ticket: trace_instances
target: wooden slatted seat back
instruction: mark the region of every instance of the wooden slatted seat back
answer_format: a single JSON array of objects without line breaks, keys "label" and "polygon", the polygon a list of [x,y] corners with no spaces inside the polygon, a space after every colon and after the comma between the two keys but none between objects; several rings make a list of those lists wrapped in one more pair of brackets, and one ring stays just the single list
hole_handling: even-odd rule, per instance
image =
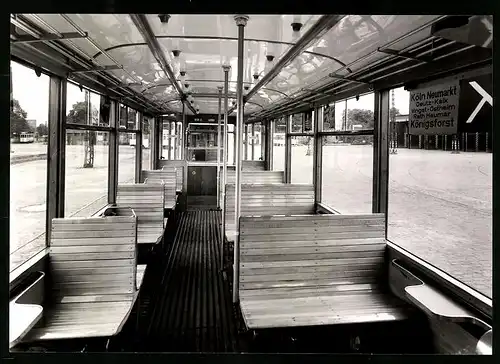
[{"label": "wooden slatted seat back", "polygon": [[136,286],[136,243],[137,219],[132,210],[131,216],[115,216],[84,218],[56,218],[52,220],[52,227],[50,241],[50,262],[53,293],[51,298],[64,303],[66,298],[72,302],[86,302],[88,296],[108,296],[108,301],[120,296],[128,296],[132,299]]},{"label": "wooden slatted seat back", "polygon": [[183,190],[184,168],[183,166],[171,167],[165,166],[161,169],[163,170],[170,171],[175,171],[176,177],[176,191],[180,191],[179,192]]},{"label": "wooden slatted seat back", "polygon": [[[253,171],[242,171],[242,184],[265,184],[280,183],[284,183],[284,171],[264,171],[257,170]],[[227,178],[226,180],[227,184],[235,184],[236,174],[234,170],[227,170]]]},{"label": "wooden slatted seat back", "polygon": [[[281,215],[310,214],[314,213],[314,186],[305,184],[243,184],[241,187],[241,216],[264,216]],[[234,224],[235,192],[235,185],[228,184],[226,190],[226,220],[229,225]]]},{"label": "wooden slatted seat back", "polygon": [[142,170],[141,175],[141,182],[145,182],[146,180],[153,181],[160,183],[162,180],[164,184],[176,186],[177,182],[177,175],[176,168],[167,168],[169,169],[153,170]]},{"label": "wooden slatted seat back", "polygon": [[242,169],[245,170],[251,171],[260,170],[265,170],[265,161],[249,161],[245,160],[243,161],[242,162]]},{"label": "wooden slatted seat back", "polygon": [[300,289],[307,295],[307,289],[328,288],[344,290],[372,289],[374,285],[378,287],[384,279],[385,269],[385,220],[383,214],[352,215],[330,215],[240,217],[240,289],[244,297],[245,291],[260,290],[271,293],[273,289],[283,290],[287,287]]},{"label": "wooden slatted seat back", "polygon": [[165,170],[143,170],[142,175],[144,179],[143,182],[150,184],[159,184],[163,183],[165,188],[164,205],[165,208],[172,208],[176,203],[176,196],[177,176],[175,168],[171,169]]},{"label": "wooden slatted seat back", "polygon": [[164,184],[154,183],[149,183],[145,184],[130,184],[118,185],[116,202],[119,207],[129,207],[134,210],[138,220],[137,231],[137,240],[138,244],[156,244],[163,235],[165,225],[164,220],[164,207],[165,189]]},{"label": "wooden slatted seat back", "polygon": [[133,209],[137,217],[139,225],[144,222],[158,222],[159,226],[163,226],[164,210],[164,200],[165,194],[164,189],[164,185],[160,183],[149,183],[145,184],[128,184],[118,185],[116,202],[118,206],[129,207]]}]

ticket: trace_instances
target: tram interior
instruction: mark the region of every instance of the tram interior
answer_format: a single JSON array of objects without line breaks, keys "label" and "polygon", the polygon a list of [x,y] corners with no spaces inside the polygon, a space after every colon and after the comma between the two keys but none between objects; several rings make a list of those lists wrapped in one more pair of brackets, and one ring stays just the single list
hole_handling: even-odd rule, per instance
[{"label": "tram interior", "polygon": [[[390,137],[400,127],[390,115],[391,89],[405,86],[407,90],[479,76],[491,77],[492,49],[480,28],[492,17],[467,16],[247,15],[89,14],[11,14],[11,60],[49,76],[48,145],[49,150],[46,219],[45,251],[10,282],[9,327],[11,355],[28,352],[199,352],[282,353],[491,354],[492,300],[387,239],[388,155],[408,141]],[[363,213],[340,213],[321,201],[322,166],[329,161],[321,152],[323,143],[329,140],[371,150],[372,189],[360,192],[371,196],[372,205]],[[100,149],[107,149],[107,192],[100,205],[73,216],[65,215],[65,159],[71,156],[70,132],[75,141],[83,131],[89,134],[82,141],[90,163],[100,163]],[[369,123],[347,125],[347,105],[344,120],[330,122],[330,104],[373,93],[373,112]],[[75,86],[98,94],[100,117],[79,123],[66,105],[66,90]],[[292,170],[293,159],[301,157],[313,162],[308,182]],[[122,150],[134,151],[130,166],[121,161]],[[456,148],[451,135],[447,155]],[[129,132],[134,142],[122,141]],[[131,174],[126,182],[121,173]],[[274,168],[280,159],[283,168]]]}]

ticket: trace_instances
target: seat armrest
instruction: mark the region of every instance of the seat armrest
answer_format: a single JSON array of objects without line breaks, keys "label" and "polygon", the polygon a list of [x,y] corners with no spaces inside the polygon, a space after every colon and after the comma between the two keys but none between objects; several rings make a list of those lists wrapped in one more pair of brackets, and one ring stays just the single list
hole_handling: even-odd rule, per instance
[{"label": "seat armrest", "polygon": [[417,307],[429,315],[437,318],[441,320],[445,320],[458,323],[468,322],[479,326],[486,330],[490,330],[491,326],[465,307],[438,290],[423,281],[407,269],[402,266],[394,259],[391,264],[401,271],[412,283],[404,288],[406,298]]},{"label": "seat armrest", "polygon": [[40,276],[27,288],[10,302],[9,307],[9,348],[13,347],[21,341],[32,328],[36,325],[43,315],[43,308],[42,304],[43,300],[44,283],[45,273],[40,272]]}]

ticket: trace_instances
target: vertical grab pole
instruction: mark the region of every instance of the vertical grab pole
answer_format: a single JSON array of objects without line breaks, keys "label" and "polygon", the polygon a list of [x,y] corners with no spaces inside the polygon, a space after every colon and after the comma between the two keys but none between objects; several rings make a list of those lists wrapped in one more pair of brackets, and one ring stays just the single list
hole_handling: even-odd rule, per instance
[{"label": "vertical grab pole", "polygon": [[239,300],[239,259],[240,227],[239,223],[241,199],[241,174],[242,154],[241,141],[242,143],[244,109],[243,100],[243,75],[244,37],[244,28],[246,25],[249,17],[245,15],[237,15],[234,18],[238,27],[238,51],[237,88],[237,121],[236,154],[236,172],[235,195],[235,222],[236,232],[234,244],[233,293],[233,303],[237,303]]},{"label": "vertical grab pole", "polygon": [[217,207],[219,208],[221,207],[220,200],[220,192],[221,188],[220,183],[221,179],[220,178],[220,169],[221,135],[221,108],[222,88],[220,85],[218,88],[219,95],[218,100],[218,118],[217,141]]},{"label": "vertical grab pole", "polygon": [[228,73],[231,67],[228,65],[223,65],[224,75],[224,118],[223,141],[223,171],[222,194],[222,221],[221,232],[222,234],[221,239],[222,243],[221,248],[221,270],[225,269],[224,268],[224,258],[223,249],[225,238],[225,233],[226,215],[225,211],[226,195],[227,171],[228,153],[228,90],[229,84],[228,77]]}]

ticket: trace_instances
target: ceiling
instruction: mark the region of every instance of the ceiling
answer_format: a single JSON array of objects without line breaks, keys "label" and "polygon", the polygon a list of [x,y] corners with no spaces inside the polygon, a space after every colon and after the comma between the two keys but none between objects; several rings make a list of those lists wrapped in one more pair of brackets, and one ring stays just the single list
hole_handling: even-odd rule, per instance
[{"label": "ceiling", "polygon": [[[237,71],[237,27],[232,15],[171,15],[167,25],[162,24],[157,14],[146,15],[146,19],[158,42],[168,65],[172,70],[179,88],[173,86],[130,16],[125,14],[25,14],[25,18],[46,32],[74,32],[79,29],[87,32],[89,38],[61,40],[68,47],[101,66],[117,63],[124,69],[107,70],[107,72],[166,112],[183,112],[178,89],[191,93],[194,98],[194,106],[198,108],[200,113],[216,114],[218,109],[218,88],[224,84],[223,64],[230,65],[229,78],[230,107],[235,98]],[[370,16],[346,15],[330,29],[311,41],[298,56],[286,65],[276,76],[249,99],[245,106],[245,114],[252,114],[299,96],[332,82],[330,75],[333,71],[338,77],[346,77],[357,72],[386,57],[385,53],[376,50],[391,43],[391,49],[400,50],[430,37],[431,27],[422,27],[439,18],[433,15],[374,15]],[[262,15],[250,15],[245,32],[243,80],[249,91],[266,74],[293,45],[306,32],[320,19],[319,15]],[[300,33],[293,33],[291,23],[299,21],[303,24]],[[406,33],[415,33],[401,41],[393,42],[397,38]],[[266,55],[273,55],[275,59],[271,63],[266,59]],[[180,50],[180,56],[174,57],[173,50]],[[186,71],[185,77],[181,76],[180,71]]]}]

